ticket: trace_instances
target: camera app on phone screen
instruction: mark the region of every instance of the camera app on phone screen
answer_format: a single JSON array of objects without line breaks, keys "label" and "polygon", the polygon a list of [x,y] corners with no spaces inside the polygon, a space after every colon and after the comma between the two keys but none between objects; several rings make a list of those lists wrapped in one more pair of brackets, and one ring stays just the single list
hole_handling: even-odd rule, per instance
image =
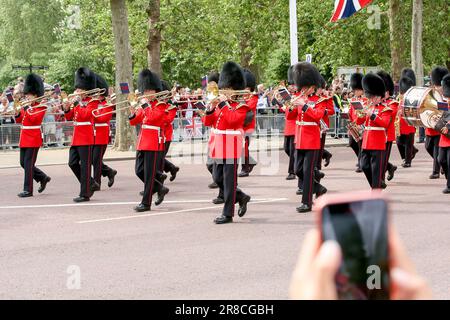
[{"label": "camera app on phone screen", "polygon": [[374,299],[389,299],[389,267],[387,213],[387,203],[383,200],[377,199],[330,205],[325,207],[322,216],[322,241],[333,240],[339,243],[342,251],[342,263],[336,277],[336,283],[339,299],[355,299],[359,300]]}]

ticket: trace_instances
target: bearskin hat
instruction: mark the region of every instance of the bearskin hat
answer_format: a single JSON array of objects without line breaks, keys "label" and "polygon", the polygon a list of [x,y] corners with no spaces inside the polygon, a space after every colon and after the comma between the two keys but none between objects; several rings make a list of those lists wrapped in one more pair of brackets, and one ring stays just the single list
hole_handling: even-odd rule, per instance
[{"label": "bearskin hat", "polygon": [[163,91],[171,91],[171,89],[168,82],[165,80],[161,80],[162,90]]},{"label": "bearskin hat", "polygon": [[95,74],[96,78],[96,82],[98,90],[99,89],[105,89],[105,93],[102,95],[106,97],[109,95],[109,86],[107,82],[103,77],[98,74]]},{"label": "bearskin hat", "polygon": [[295,66],[291,65],[289,68],[287,73],[287,77],[288,85],[292,85],[294,84],[293,73],[293,67]]},{"label": "bearskin hat", "polygon": [[219,78],[220,76],[218,72],[211,72],[207,77],[208,82],[213,82],[217,83],[219,82]]},{"label": "bearskin hat", "polygon": [[159,92],[162,90],[162,84],[160,79],[158,75],[148,69],[144,69],[139,73],[138,78],[138,89],[140,93],[144,93],[145,91],[152,90]]},{"label": "bearskin hat", "polygon": [[27,76],[25,80],[23,92],[25,94],[32,94],[38,96],[36,97],[40,97],[44,95],[44,85],[43,81],[41,77],[37,75],[32,73]]},{"label": "bearskin hat", "polygon": [[405,94],[409,89],[415,85],[415,81],[407,76],[404,76],[400,79],[399,84],[399,88],[400,94]]},{"label": "bearskin hat", "polygon": [[218,85],[220,89],[225,89],[242,90],[246,88],[246,83],[243,69],[236,63],[230,61],[225,63],[220,74]]},{"label": "bearskin hat", "polygon": [[246,88],[249,88],[250,90],[250,91],[254,92],[256,88],[256,79],[252,72],[250,70],[246,69],[244,69],[244,73],[246,84]]},{"label": "bearskin hat", "polygon": [[321,75],[320,76],[320,88],[325,89],[327,85],[325,78]]},{"label": "bearskin hat", "polygon": [[407,77],[413,80],[413,86],[417,85],[416,84],[416,76],[414,71],[410,68],[403,68],[401,74],[401,78]]},{"label": "bearskin hat", "polygon": [[97,88],[96,79],[97,81],[96,76],[94,72],[85,67],[80,67],[75,73],[75,85],[74,85],[76,89],[89,90],[91,90]]},{"label": "bearskin hat", "polygon": [[442,66],[438,66],[434,68],[431,73],[431,81],[432,85],[439,86],[441,86],[442,78],[449,73],[448,69]]},{"label": "bearskin hat", "polygon": [[378,96],[384,98],[385,96],[386,89],[385,84],[382,78],[376,74],[370,73],[368,73],[363,77],[362,82],[362,86],[366,96],[370,97],[373,96]]},{"label": "bearskin hat", "polygon": [[394,91],[395,89],[393,80],[389,73],[386,72],[382,70],[377,72],[377,75],[382,78],[385,84],[386,91],[389,92],[389,95],[392,96],[394,95]]},{"label": "bearskin hat", "polygon": [[447,74],[442,80],[441,85],[442,83],[443,93],[444,97],[449,98],[450,98],[450,74]]},{"label": "bearskin hat", "polygon": [[362,84],[363,74],[359,73],[354,73],[351,75],[350,82],[350,86],[352,90],[363,90]]},{"label": "bearskin hat", "polygon": [[312,64],[307,62],[301,62],[294,65],[293,70],[293,79],[296,86],[300,89],[306,87],[312,87],[310,86],[320,87],[320,74],[316,67]]}]

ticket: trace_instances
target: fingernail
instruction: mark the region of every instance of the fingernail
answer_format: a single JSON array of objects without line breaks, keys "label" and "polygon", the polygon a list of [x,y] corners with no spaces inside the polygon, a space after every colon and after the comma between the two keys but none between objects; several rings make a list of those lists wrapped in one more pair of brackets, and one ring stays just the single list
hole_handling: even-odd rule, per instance
[{"label": "fingernail", "polygon": [[321,250],[324,254],[329,255],[341,254],[341,249],[339,244],[335,241],[333,240],[329,240],[325,242],[324,242],[321,248]]}]

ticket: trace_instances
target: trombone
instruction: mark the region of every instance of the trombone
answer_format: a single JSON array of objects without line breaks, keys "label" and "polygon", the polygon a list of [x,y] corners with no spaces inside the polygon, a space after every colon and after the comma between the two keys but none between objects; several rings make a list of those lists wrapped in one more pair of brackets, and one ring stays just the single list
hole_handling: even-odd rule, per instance
[{"label": "trombone", "polygon": [[78,96],[84,95],[92,97],[97,97],[95,96],[103,95],[106,93],[106,89],[103,88],[103,89],[96,88],[94,89],[82,92],[74,93],[68,95],[68,99]]}]

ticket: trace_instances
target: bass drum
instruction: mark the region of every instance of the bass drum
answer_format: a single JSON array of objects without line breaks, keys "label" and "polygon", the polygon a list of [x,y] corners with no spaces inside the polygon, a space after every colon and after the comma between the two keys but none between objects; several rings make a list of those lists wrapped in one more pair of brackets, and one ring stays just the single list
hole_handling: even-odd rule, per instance
[{"label": "bass drum", "polygon": [[444,100],[441,95],[436,91],[434,91],[430,88],[420,87],[412,87],[404,94],[403,112],[405,120],[411,125],[418,127],[424,127],[437,130],[442,127],[442,124],[448,116],[448,112],[439,108],[439,103]]}]

